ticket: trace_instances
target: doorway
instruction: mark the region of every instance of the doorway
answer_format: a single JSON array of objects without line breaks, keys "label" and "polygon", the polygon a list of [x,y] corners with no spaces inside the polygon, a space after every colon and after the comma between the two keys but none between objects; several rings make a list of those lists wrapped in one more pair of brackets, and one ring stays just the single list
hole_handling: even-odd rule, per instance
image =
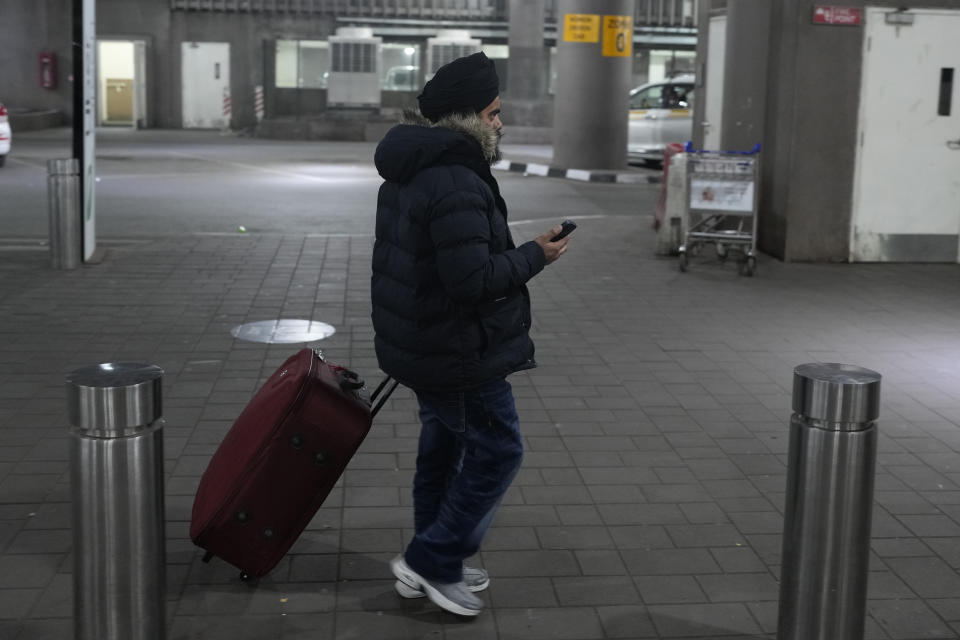
[{"label": "doorway", "polygon": [[867,8],[859,119],[850,252],[851,261],[894,262],[957,262],[960,254],[960,134],[960,10],[917,9],[899,13],[891,9]]},{"label": "doorway", "polygon": [[230,123],[230,43],[202,42],[184,42],[181,47],[182,55],[182,115],[184,128],[227,128]]},{"label": "doorway", "polygon": [[147,120],[146,42],[135,40],[98,40],[97,63],[98,93],[98,124],[102,126],[123,126],[137,128],[145,128]]},{"label": "doorway", "polygon": [[706,78],[698,78],[698,82],[705,84],[706,95],[704,102],[703,149],[717,150],[721,148],[721,129],[722,121],[726,55],[727,15],[710,17],[707,42]]}]

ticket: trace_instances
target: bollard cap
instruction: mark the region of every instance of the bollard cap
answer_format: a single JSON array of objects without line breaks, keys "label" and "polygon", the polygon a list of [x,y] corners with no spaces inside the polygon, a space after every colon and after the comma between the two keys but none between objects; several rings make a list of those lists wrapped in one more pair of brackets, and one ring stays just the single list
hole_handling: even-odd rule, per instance
[{"label": "bollard cap", "polygon": [[793,411],[801,416],[834,424],[866,424],[875,421],[879,415],[881,374],[874,371],[853,365],[833,363],[811,363],[795,367],[793,386]]},{"label": "bollard cap", "polygon": [[68,412],[71,425],[91,435],[101,437],[119,437],[151,424],[162,416],[162,384],[163,370],[155,365],[127,362],[119,362],[87,366],[77,369],[70,373],[66,380]]}]

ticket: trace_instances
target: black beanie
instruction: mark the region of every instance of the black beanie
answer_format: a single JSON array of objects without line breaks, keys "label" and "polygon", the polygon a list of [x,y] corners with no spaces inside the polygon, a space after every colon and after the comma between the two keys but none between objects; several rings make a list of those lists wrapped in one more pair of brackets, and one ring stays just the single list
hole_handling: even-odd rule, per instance
[{"label": "black beanie", "polygon": [[421,113],[431,121],[435,122],[445,115],[452,113],[467,112],[480,112],[490,104],[499,94],[499,81],[494,64],[482,51],[468,56],[459,58],[441,67],[427,83],[418,98]]}]

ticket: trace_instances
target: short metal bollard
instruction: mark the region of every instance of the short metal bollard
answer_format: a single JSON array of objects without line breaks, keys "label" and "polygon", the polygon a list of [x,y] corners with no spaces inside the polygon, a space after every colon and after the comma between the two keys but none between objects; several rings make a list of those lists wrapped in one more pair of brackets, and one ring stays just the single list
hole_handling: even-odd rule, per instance
[{"label": "short metal bollard", "polygon": [[154,365],[121,362],[88,366],[73,371],[67,378],[68,413],[72,427],[70,447],[74,573],[74,640],[163,640],[165,636],[165,536],[162,397],[162,369]]},{"label": "short metal bollard", "polygon": [[82,249],[81,226],[81,206],[79,164],[78,159],[53,159],[47,162],[48,174],[49,227],[51,256],[51,266],[55,269],[75,269],[80,265]]},{"label": "short metal bollard", "polygon": [[864,634],[871,521],[877,444],[876,421],[879,415],[881,374],[867,369],[845,364],[817,363],[798,366],[794,371],[788,471],[782,556],[778,629],[777,640],[862,640]]}]

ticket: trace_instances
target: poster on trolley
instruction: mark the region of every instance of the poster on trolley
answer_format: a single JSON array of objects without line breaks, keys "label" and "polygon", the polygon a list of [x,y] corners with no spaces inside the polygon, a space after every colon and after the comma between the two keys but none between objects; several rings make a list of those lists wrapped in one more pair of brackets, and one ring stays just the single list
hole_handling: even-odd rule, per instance
[{"label": "poster on trolley", "polygon": [[754,184],[752,180],[733,180],[702,178],[692,178],[690,186],[690,209],[752,213],[754,205]]}]

